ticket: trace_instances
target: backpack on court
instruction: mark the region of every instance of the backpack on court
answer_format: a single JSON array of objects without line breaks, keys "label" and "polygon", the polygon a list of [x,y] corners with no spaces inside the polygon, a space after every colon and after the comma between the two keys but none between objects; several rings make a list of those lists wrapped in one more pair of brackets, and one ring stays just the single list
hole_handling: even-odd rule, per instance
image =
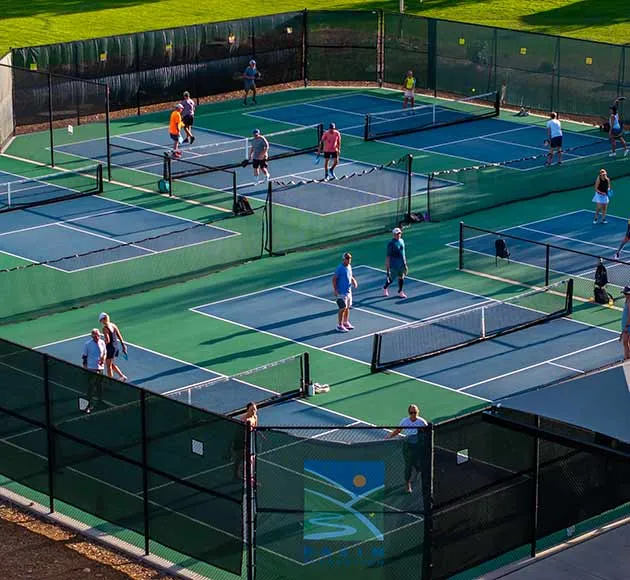
[{"label": "backpack on court", "polygon": [[243,195],[239,195],[236,202],[235,213],[238,216],[250,215],[254,213],[254,212],[250,204],[248,199]]},{"label": "backpack on court", "polygon": [[507,259],[509,263],[510,254],[511,255],[505,240],[499,237],[495,242],[495,264],[498,265],[498,260],[499,258],[503,259]]},{"label": "backpack on court", "polygon": [[596,269],[594,279],[594,301],[599,304],[609,305],[613,303],[613,296],[605,289],[608,282],[607,270],[601,260]]}]

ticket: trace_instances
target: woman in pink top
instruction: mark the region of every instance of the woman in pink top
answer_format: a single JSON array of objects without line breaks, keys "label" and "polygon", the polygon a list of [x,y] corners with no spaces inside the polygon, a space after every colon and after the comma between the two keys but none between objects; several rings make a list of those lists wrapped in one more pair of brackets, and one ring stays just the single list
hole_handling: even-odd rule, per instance
[{"label": "woman in pink top", "polygon": [[[324,131],[318,150],[318,156],[323,150],[325,161],[324,165],[325,173],[325,179],[336,179],[336,175],[334,174],[334,170],[338,163],[341,145],[341,134],[336,128],[335,123],[330,123],[329,128],[325,133]],[[329,171],[329,160],[332,159],[332,165]]]}]

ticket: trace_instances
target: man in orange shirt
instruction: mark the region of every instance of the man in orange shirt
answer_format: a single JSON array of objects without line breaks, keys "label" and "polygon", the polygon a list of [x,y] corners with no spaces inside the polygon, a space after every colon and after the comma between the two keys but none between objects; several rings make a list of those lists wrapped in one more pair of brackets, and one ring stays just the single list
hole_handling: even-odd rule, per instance
[{"label": "man in orange shirt", "polygon": [[[334,174],[334,170],[338,163],[341,145],[341,134],[336,128],[335,123],[330,123],[329,128],[323,135],[318,150],[318,156],[323,149],[325,161],[324,163],[325,179],[336,179],[336,175]],[[328,169],[330,159],[332,159],[332,166]]]},{"label": "man in orange shirt", "polygon": [[181,113],[183,109],[183,105],[179,103],[175,106],[175,110],[171,113],[169,125],[169,134],[173,142],[173,156],[177,157],[181,157],[181,151],[179,150],[180,140],[180,130],[183,125],[182,117]]}]

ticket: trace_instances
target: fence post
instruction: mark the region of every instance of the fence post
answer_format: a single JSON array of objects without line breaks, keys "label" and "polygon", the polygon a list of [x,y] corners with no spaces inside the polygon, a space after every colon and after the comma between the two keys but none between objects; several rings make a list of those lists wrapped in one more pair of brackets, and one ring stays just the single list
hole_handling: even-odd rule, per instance
[{"label": "fence post", "polygon": [[423,551],[423,561],[422,580],[430,580],[432,577],[432,551],[433,513],[434,461],[434,428],[433,423],[429,423],[425,431],[425,435],[424,466],[422,480],[423,494],[424,516]]},{"label": "fence post", "polygon": [[303,39],[302,43],[303,47],[302,63],[303,71],[303,81],[304,87],[308,87],[308,56],[309,52],[308,33],[308,10],[304,8],[303,15]]},{"label": "fence post", "polygon": [[245,459],[245,487],[246,505],[245,540],[247,552],[247,562],[246,566],[247,576],[247,580],[254,580],[255,576],[254,568],[255,564],[254,552],[255,546],[255,507],[254,488],[256,485],[255,463],[256,457],[254,452],[255,446],[253,439],[256,432],[248,421],[245,426],[246,447]]},{"label": "fence post", "polygon": [[[382,87],[384,78],[384,63],[385,21],[383,8],[377,11],[377,79],[379,88]],[[402,3],[405,0],[401,0]]]},{"label": "fence post", "polygon": [[49,510],[51,514],[55,511],[54,506],[55,487],[54,486],[54,474],[56,470],[55,438],[53,430],[54,427],[52,417],[52,400],[50,394],[50,388],[48,368],[49,355],[43,354],[42,359],[43,366],[42,371],[44,387],[45,411],[47,433],[48,475],[49,501]]},{"label": "fence post", "polygon": [[150,529],[149,506],[149,487],[148,464],[148,446],[147,423],[146,391],[140,390],[140,397],[141,420],[142,472],[143,496],[143,511],[144,533],[144,545],[145,555],[149,555],[150,551]]},{"label": "fence post", "polygon": [[110,121],[110,91],[109,84],[105,84],[105,112],[106,134],[106,143],[107,161],[108,181],[112,181],[112,172],[111,149]]},{"label": "fence post", "polygon": [[265,206],[266,211],[267,229],[267,250],[269,255],[272,256],[273,254],[273,196],[272,192],[273,190],[271,180],[268,184],[267,198]]},{"label": "fence post", "polygon": [[464,268],[464,223],[462,220],[459,225],[459,247],[458,266],[459,270],[463,270]]},{"label": "fence post", "polygon": [[437,98],[437,21],[431,17],[428,21],[428,51],[427,58],[428,56],[427,87],[429,89],[433,89],[433,96]]},{"label": "fence post", "polygon": [[[536,551],[538,526],[538,513],[539,491],[540,459],[540,442],[539,435],[536,434],[533,447],[533,479],[532,502],[532,532],[530,552],[530,555],[533,559],[536,555]],[[540,417],[536,415],[536,430],[540,430]]]},{"label": "fence post", "polygon": [[408,223],[411,223],[412,205],[412,173],[413,155],[408,153],[407,158],[407,212],[404,220]]},{"label": "fence post", "polygon": [[49,129],[50,151],[51,167],[55,167],[54,156],[54,141],[53,118],[53,112],[52,77],[52,73],[48,72],[48,89]]},{"label": "fence post", "polygon": [[550,245],[545,243],[545,286],[548,286],[550,282]]}]

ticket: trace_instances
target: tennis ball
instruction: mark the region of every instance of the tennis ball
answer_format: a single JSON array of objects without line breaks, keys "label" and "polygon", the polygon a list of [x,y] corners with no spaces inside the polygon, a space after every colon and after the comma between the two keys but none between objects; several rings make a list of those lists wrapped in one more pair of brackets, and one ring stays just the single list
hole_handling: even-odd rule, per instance
[{"label": "tennis ball", "polygon": [[475,90],[477,89],[473,88],[470,90],[474,93],[477,91]]}]

